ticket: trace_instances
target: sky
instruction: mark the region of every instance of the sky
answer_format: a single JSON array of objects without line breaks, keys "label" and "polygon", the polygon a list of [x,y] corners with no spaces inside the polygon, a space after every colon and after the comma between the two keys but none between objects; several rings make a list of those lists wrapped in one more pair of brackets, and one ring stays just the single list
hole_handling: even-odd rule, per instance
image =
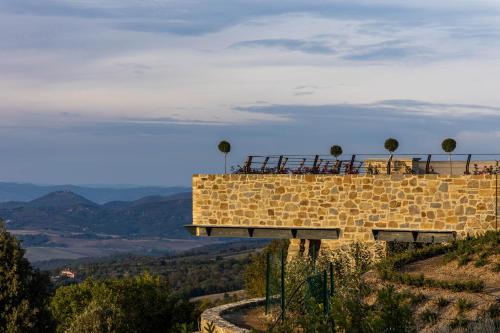
[{"label": "sky", "polygon": [[0,180],[49,184],[83,184],[190,185],[192,174],[221,172],[224,158],[217,150],[217,142],[225,138],[232,143],[230,165],[240,165],[246,155],[269,154],[328,154],[330,145],[339,144],[346,153],[383,153],[384,138],[395,137],[400,141],[399,152],[440,153],[440,141],[448,136],[457,139],[457,153],[500,153],[500,1],[426,0],[389,1],[375,0],[323,1],[293,0],[0,0]]}]

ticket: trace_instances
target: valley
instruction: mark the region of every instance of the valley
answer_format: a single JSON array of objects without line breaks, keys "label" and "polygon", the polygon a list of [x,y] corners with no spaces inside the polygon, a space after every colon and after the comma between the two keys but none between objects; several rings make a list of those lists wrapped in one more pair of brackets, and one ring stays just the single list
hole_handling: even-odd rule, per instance
[{"label": "valley", "polygon": [[[84,196],[66,189],[48,193],[29,201],[20,201],[12,200],[0,203],[0,215],[9,231],[21,240],[28,259],[32,262],[36,262],[57,259],[76,259],[90,257],[103,257],[117,254],[160,255],[184,251],[209,244],[220,243],[220,240],[196,239],[192,238],[183,226],[191,223],[191,211],[192,203],[191,192],[183,192],[185,188],[99,189],[87,189],[70,185],[69,188],[86,193],[94,199],[98,199],[99,203],[91,200]],[[41,191],[39,187],[23,185],[20,190],[12,192],[9,198],[14,198],[22,193],[26,197],[31,197]],[[144,193],[151,194],[132,200],[124,200]],[[38,190],[27,193],[25,189],[33,187]],[[102,198],[114,199],[112,201],[100,202]],[[4,188],[6,183],[0,183],[0,192]],[[53,187],[59,189],[63,187]]]}]

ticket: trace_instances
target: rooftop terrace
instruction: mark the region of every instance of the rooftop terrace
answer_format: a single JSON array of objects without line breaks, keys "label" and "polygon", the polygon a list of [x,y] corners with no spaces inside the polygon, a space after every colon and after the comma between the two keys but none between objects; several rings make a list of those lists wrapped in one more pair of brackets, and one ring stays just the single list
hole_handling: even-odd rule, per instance
[{"label": "rooftop terrace", "polygon": [[[382,174],[444,174],[465,175],[494,174],[499,172],[500,154],[393,154],[389,158],[388,154],[355,154],[351,155],[343,155],[336,158],[330,155],[251,155],[247,157],[243,164],[232,168],[232,172],[236,174],[355,174],[367,174],[371,175]],[[451,162],[447,159],[451,158]]]},{"label": "rooftop terrace", "polygon": [[193,235],[213,237],[283,238],[292,240],[291,251],[304,252],[313,244],[317,248],[325,246],[335,248],[344,242],[361,241],[365,242],[394,241],[429,243],[441,242],[498,229],[499,195],[498,179],[500,154],[426,154],[397,154],[390,155],[358,154],[337,158],[324,155],[294,155],[248,156],[243,165],[235,167],[231,175],[193,175],[193,224],[186,227]]}]

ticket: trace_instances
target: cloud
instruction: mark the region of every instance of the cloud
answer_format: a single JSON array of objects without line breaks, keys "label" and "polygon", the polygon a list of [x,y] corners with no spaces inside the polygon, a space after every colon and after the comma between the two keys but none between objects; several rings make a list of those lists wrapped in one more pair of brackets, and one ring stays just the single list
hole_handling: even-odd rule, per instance
[{"label": "cloud", "polygon": [[405,48],[397,48],[391,47],[393,48],[383,48],[377,49],[355,54],[344,56],[344,59],[356,61],[366,61],[389,60],[395,60],[404,58],[408,58],[410,56],[415,54],[417,52],[412,52],[412,50]]},{"label": "cloud", "polygon": [[295,92],[294,95],[295,96],[304,96],[313,95],[314,93],[314,91],[303,91],[299,92]]},{"label": "cloud", "polygon": [[231,157],[236,164],[248,153],[304,153],[327,152],[332,143],[341,143],[347,152],[382,152],[382,141],[388,136],[398,136],[405,151],[439,150],[442,137],[453,136],[459,139],[459,150],[496,150],[500,99],[496,91],[500,81],[495,69],[500,67],[499,2],[435,1],[334,1],[158,0],[0,0],[0,112],[2,119],[0,130],[0,148],[4,157],[3,172],[13,179],[67,182],[177,183],[180,179],[187,185],[192,172],[218,171],[220,157],[213,142],[229,137],[236,148]]},{"label": "cloud", "polygon": [[384,100],[375,102],[363,104],[351,103],[347,103],[323,105],[273,105],[242,107],[238,108],[238,110],[253,112],[274,114],[286,116],[292,119],[299,120],[313,116],[329,118],[342,117],[346,117],[354,119],[359,118],[412,118],[417,118],[422,120],[435,118],[444,120],[452,118],[461,119],[465,119],[476,118],[480,116],[487,116],[500,119],[500,107],[470,104],[437,103],[413,100]]},{"label": "cloud", "polygon": [[260,40],[256,40],[242,41],[231,45],[230,48],[260,47],[284,49],[292,51],[299,51],[304,53],[313,54],[327,55],[334,54],[335,50],[328,46],[326,43],[318,41],[311,41],[291,39],[262,39]]}]

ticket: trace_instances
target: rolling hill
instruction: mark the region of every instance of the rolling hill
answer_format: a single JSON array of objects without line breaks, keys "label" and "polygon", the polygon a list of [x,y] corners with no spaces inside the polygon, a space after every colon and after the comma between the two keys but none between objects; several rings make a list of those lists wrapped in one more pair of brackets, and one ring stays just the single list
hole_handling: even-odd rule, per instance
[{"label": "rolling hill", "polygon": [[192,204],[191,193],[179,193],[168,196],[157,195],[144,197],[133,201],[114,201],[103,204],[99,204],[71,191],[56,191],[27,202],[11,201],[0,204],[0,215],[7,223],[8,229],[23,229],[64,233],[78,233],[115,235],[123,237],[149,237],[190,238],[189,234],[184,230],[183,225],[191,223],[191,210]]},{"label": "rolling hill", "polygon": [[147,196],[155,195],[166,196],[178,193],[190,191],[188,187],[158,187],[154,186],[146,187],[92,187],[69,185],[40,185],[6,182],[0,182],[0,202],[14,201],[21,202],[25,202],[30,201],[53,192],[68,191],[78,194],[94,202],[101,204],[112,201],[132,201]]}]

